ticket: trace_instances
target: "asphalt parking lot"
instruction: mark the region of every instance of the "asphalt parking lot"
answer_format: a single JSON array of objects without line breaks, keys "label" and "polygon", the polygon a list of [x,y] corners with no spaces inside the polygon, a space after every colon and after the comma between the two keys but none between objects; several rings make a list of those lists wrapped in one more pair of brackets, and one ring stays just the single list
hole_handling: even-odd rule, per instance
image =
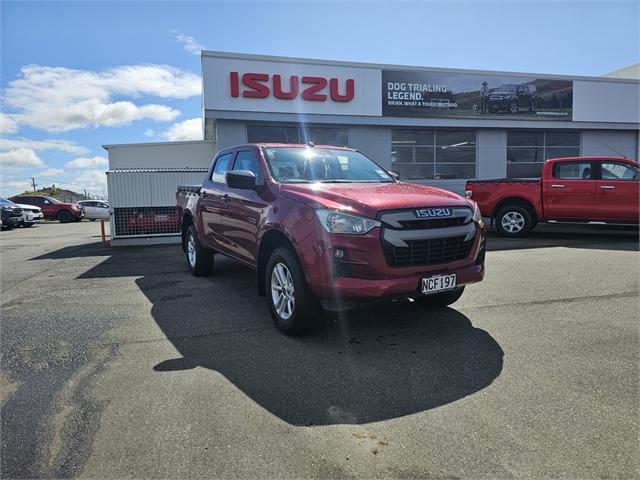
[{"label": "asphalt parking lot", "polygon": [[402,304],[357,311],[330,319],[322,329],[304,338],[285,338],[271,326],[264,299],[255,294],[254,272],[217,256],[214,275],[202,279],[190,276],[178,246],[101,248],[99,223],[49,224],[0,233],[2,334],[0,389],[2,405],[2,477],[323,478],[639,478],[639,260],[637,231],[543,225],[528,239],[510,241],[490,236],[486,281],[471,287],[452,308],[430,311]]}]

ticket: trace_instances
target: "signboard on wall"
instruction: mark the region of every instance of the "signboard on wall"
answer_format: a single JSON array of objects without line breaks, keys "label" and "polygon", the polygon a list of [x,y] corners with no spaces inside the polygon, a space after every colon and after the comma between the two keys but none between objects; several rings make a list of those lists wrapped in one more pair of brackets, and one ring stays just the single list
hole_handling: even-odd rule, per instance
[{"label": "signboard on wall", "polygon": [[382,116],[411,117],[441,117],[532,119],[551,120],[572,120],[573,88],[573,81],[519,76],[474,74],[449,72],[405,71],[382,70]]},{"label": "signboard on wall", "polygon": [[381,73],[379,69],[281,61],[202,56],[203,78],[203,101],[205,110],[226,111],[287,113],[299,114],[352,115],[381,116],[381,105],[379,99]]}]

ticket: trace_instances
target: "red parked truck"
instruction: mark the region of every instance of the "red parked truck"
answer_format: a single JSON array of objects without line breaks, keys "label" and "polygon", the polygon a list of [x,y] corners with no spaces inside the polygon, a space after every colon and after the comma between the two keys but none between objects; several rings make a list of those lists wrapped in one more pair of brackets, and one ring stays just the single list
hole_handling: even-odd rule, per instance
[{"label": "red parked truck", "polygon": [[61,202],[53,197],[38,195],[31,195],[23,194],[9,198],[15,203],[34,205],[40,207],[45,218],[52,219],[56,219],[62,223],[74,221],[80,221],[84,215],[84,211],[82,207],[76,204]]},{"label": "red parked truck", "polygon": [[303,332],[320,308],[340,309],[355,302],[412,298],[418,305],[443,306],[453,303],[461,296],[466,285],[482,280],[484,274],[485,230],[479,211],[474,202],[463,197],[437,188],[401,182],[363,154],[353,149],[327,146],[276,144],[250,144],[223,150],[217,154],[202,185],[177,187],[177,209],[181,224],[182,242],[188,265],[194,276],[211,273],[215,253],[226,255],[256,270],[258,293],[266,297],[270,312],[277,329],[291,335]]},{"label": "red parked truck", "polygon": [[539,222],[563,222],[609,224],[638,224],[640,215],[639,208],[639,167],[637,162],[625,158],[609,157],[569,157],[550,159],[544,163],[541,180],[509,179],[468,181],[466,185],[466,196],[476,201],[484,217],[495,219],[496,228],[500,234],[510,237],[524,236]]}]

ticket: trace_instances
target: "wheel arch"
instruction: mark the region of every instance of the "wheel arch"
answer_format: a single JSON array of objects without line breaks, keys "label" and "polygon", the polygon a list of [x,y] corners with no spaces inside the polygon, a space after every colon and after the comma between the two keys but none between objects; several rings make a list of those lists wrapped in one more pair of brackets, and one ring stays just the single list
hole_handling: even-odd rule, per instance
[{"label": "wheel arch", "polygon": [[493,211],[492,217],[497,218],[498,213],[505,207],[513,205],[522,207],[526,209],[531,214],[532,220],[534,223],[538,221],[538,213],[534,205],[528,200],[524,198],[520,197],[509,197],[499,201],[496,205]]},{"label": "wheel arch", "polygon": [[186,238],[185,240],[187,230],[189,226],[194,225],[193,219],[190,213],[186,212],[183,216],[181,222],[181,243],[183,252],[186,252]]},{"label": "wheel arch", "polygon": [[273,228],[266,231],[261,237],[258,249],[256,269],[257,271],[257,288],[259,296],[264,296],[266,293],[265,277],[266,265],[271,254],[277,247],[285,246],[291,250],[299,259],[299,255],[290,239],[281,230]]}]

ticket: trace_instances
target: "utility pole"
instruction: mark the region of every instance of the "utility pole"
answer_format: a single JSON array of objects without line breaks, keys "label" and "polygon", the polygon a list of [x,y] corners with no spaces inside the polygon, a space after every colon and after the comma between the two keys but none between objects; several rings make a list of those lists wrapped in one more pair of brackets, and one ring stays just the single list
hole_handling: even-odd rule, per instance
[{"label": "utility pole", "polygon": [[87,192],[85,188],[84,191],[84,199],[85,199],[89,198],[87,196]]},{"label": "utility pole", "polygon": [[35,178],[31,177],[33,188],[34,193],[36,193],[36,187]]}]

